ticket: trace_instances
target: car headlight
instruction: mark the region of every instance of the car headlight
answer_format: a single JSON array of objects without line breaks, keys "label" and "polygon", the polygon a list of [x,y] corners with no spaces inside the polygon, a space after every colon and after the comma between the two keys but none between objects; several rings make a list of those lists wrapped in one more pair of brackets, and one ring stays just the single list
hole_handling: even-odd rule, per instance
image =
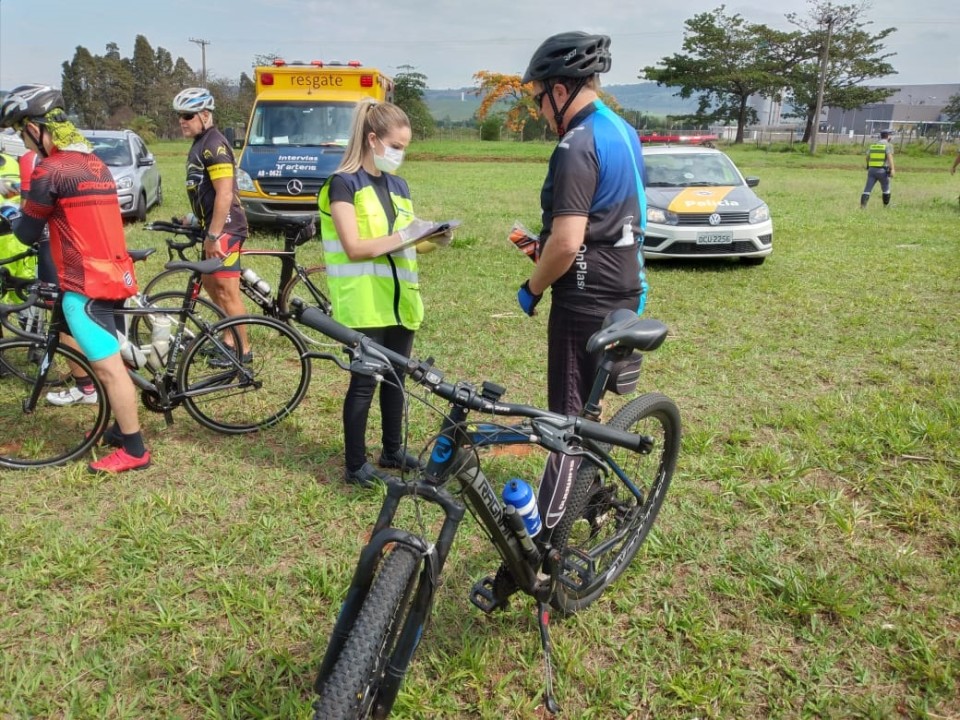
[{"label": "car headlight", "polygon": [[750,211],[749,218],[749,223],[757,223],[769,220],[770,218],[769,208],[765,203]]},{"label": "car headlight", "polygon": [[255,192],[256,189],[250,175],[245,171],[238,168],[237,171],[237,185],[239,190],[247,192]]},{"label": "car headlight", "polygon": [[661,208],[648,206],[646,211],[647,221],[648,222],[659,224],[676,225],[678,224],[678,218],[677,214]]},{"label": "car headlight", "polygon": [[130,190],[133,186],[133,181],[132,177],[129,176],[118,179],[116,182],[117,190]]}]

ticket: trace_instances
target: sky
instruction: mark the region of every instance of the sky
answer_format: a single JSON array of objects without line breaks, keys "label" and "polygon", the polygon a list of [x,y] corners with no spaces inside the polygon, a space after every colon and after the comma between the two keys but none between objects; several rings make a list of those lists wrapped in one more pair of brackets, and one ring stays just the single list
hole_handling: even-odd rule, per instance
[{"label": "sky", "polygon": [[[550,34],[577,29],[611,36],[612,70],[602,79],[605,85],[637,83],[641,68],[682,50],[684,20],[724,4],[721,0],[683,0],[659,3],[624,0],[487,0],[467,3],[462,0],[210,0],[156,0],[144,3],[109,0],[0,0],[0,88],[9,90],[19,84],[37,82],[60,87],[62,62],[72,60],[77,45],[101,56],[108,42],[116,42],[123,57],[132,56],[136,35],[143,34],[154,49],[162,47],[200,72],[205,48],[207,75],[236,80],[243,71],[250,75],[254,56],[273,53],[287,60],[358,60],[392,75],[405,70],[423,73],[430,89],[473,87],[473,74],[480,70],[522,74],[535,48]],[[960,83],[960,3],[956,0],[926,0],[918,6],[899,0],[871,0],[866,15],[874,32],[890,26],[898,28],[886,45],[898,74],[884,81],[889,84]],[[772,0],[748,2],[726,1],[726,10],[750,21],[789,31],[785,13],[809,14],[810,5],[804,0]]]}]

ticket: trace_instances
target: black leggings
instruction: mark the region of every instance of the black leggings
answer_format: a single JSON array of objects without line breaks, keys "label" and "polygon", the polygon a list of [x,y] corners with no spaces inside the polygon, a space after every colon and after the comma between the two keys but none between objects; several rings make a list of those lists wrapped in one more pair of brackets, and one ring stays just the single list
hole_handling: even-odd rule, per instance
[{"label": "black leggings", "polygon": [[[351,472],[360,469],[367,460],[365,439],[368,416],[377,383],[375,379],[368,376],[352,374],[350,383],[343,405],[345,460],[346,469]],[[402,387],[397,386],[395,377],[386,377],[380,385],[379,399],[380,403],[383,452],[394,453],[401,449],[402,439],[404,396],[402,388],[403,374],[398,372]],[[414,332],[400,325],[382,328],[357,328],[375,342],[407,357],[412,353]]]}]

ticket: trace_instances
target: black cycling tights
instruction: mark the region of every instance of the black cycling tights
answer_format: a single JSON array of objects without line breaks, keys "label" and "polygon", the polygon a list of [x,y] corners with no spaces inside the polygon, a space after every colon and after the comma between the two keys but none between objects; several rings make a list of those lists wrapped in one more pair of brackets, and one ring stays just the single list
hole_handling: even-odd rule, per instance
[{"label": "black cycling tights", "polygon": [[[369,411],[377,384],[374,378],[352,374],[350,384],[344,401],[343,410],[345,461],[347,471],[357,471],[366,461],[366,430]],[[380,385],[379,399],[380,403],[383,452],[394,453],[401,449],[402,439],[404,395],[402,388],[396,386],[397,378],[388,376]],[[375,342],[407,357],[412,353],[414,332],[401,326],[392,326],[384,328],[359,328],[358,330],[369,337]],[[404,374],[398,373],[402,384]]]}]

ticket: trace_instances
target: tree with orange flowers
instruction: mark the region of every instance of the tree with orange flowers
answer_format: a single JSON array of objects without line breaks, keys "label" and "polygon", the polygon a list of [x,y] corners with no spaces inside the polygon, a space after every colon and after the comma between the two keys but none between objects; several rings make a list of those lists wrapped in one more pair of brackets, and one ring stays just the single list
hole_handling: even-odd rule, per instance
[{"label": "tree with orange flowers", "polygon": [[483,99],[476,113],[478,120],[482,123],[497,104],[503,102],[512,103],[506,113],[504,124],[511,132],[522,133],[527,120],[536,120],[538,112],[533,103],[533,83],[522,84],[520,76],[480,70],[474,74],[473,78],[478,87],[474,92]]}]

